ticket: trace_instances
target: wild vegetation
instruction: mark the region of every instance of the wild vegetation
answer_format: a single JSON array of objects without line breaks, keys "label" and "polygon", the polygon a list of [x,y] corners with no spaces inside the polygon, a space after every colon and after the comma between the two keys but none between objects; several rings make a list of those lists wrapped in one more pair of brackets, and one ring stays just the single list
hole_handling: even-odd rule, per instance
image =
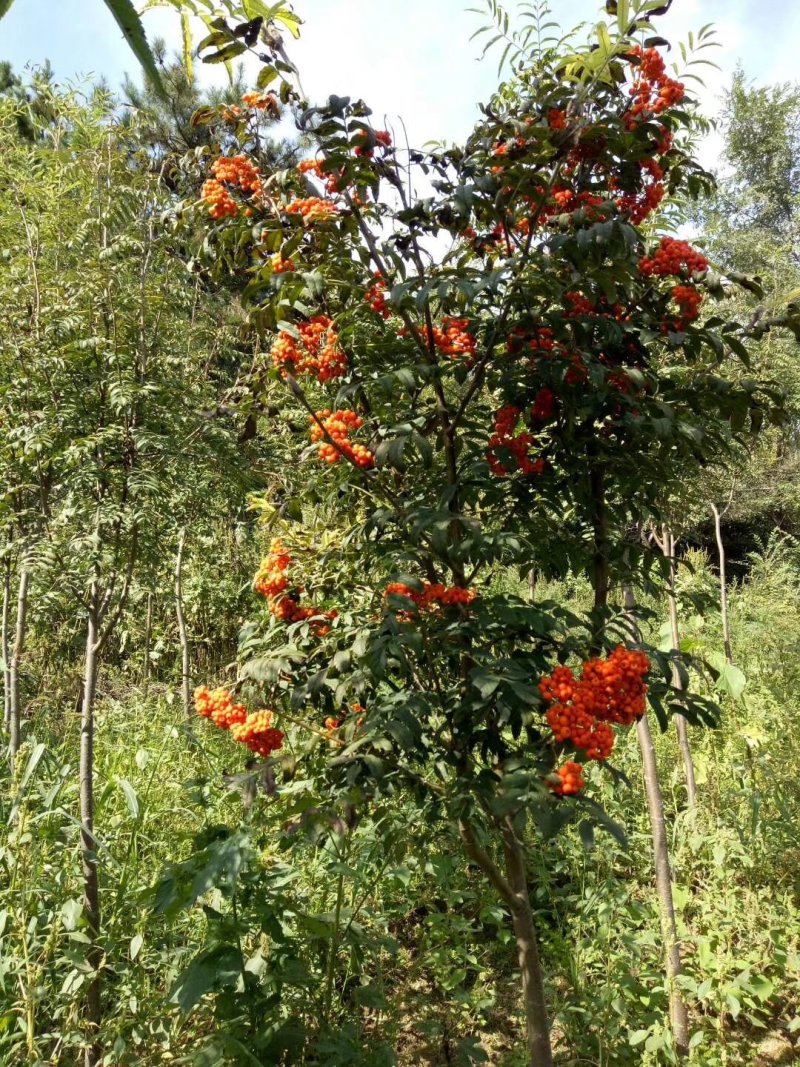
[{"label": "wild vegetation", "polygon": [[[799,803],[800,519],[798,512],[800,89],[753,86],[738,72],[725,98],[723,165],[715,179],[694,158],[708,124],[692,94],[714,38],[707,28],[670,54],[657,26],[669,3],[610,0],[598,26],[561,37],[543,4],[528,5],[517,26],[490,0],[487,52],[500,47],[505,77],[462,145],[399,149],[362,100],[307,101],[290,50],[302,22],[285,4],[169,0],[183,15],[184,55],[180,63],[130,29],[150,80],[125,86],[125,107],[104,89],[63,90],[45,70],[27,85],[6,66],[0,73],[0,287],[0,427],[4,721],[9,755],[0,772],[0,1062],[11,1064],[497,1065],[756,1065],[796,1061],[800,1027]],[[254,87],[233,71],[230,92],[202,95],[190,60],[230,63],[249,52],[260,62]],[[209,34],[193,46],[189,15],[204,17]]]}]

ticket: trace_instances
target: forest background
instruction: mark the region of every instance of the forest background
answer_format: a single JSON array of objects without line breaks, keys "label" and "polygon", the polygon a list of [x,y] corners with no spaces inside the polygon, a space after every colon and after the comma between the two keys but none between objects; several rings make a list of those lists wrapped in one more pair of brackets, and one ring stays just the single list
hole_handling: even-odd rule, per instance
[{"label": "forest background", "polygon": [[[163,220],[195,177],[176,161],[211,142],[209,128],[190,121],[199,106],[238,106],[249,77],[217,90],[186,78],[181,60],[159,52],[170,105],[132,83],[117,97],[98,87],[64,88],[54,77],[4,69],[0,104],[2,281],[3,661],[11,762],[3,771],[0,1054],[7,1063],[79,1063],[84,1055],[86,997],[100,971],[105,985],[95,1041],[107,1063],[520,1063],[514,954],[502,904],[411,792],[388,799],[359,825],[283,850],[293,830],[269,780],[257,791],[230,743],[193,723],[190,687],[233,677],[241,633],[261,608],[250,583],[273,533],[252,500],[285,503],[292,423],[272,383],[253,385],[254,350],[236,287],[186,270],[184,250]],[[769,335],[755,345],[752,374],[776,379],[786,391],[787,418],[678,490],[668,521],[679,562],[674,588],[683,654],[694,659],[690,685],[722,708],[718,728],[690,730],[698,797],[690,804],[679,749],[670,729],[655,736],[669,831],[678,936],[687,953],[679,985],[691,1017],[690,1061],[705,1065],[795,1062],[798,1031],[798,743],[796,730],[800,589],[796,343]],[[625,837],[574,826],[531,853],[532,896],[547,979],[557,1062],[610,1064],[675,1062],[648,822],[636,742],[629,736],[615,758],[623,779],[596,777],[595,794]],[[799,287],[797,213],[800,206],[800,90],[792,84],[753,85],[741,71],[726,76],[718,130],[705,152],[721,155],[717,189],[699,201],[679,203],[680,232],[733,275],[756,276],[779,306]],[[94,701],[95,856],[103,905],[98,931],[85,911],[86,849],[79,828],[87,641],[101,655]],[[512,592],[583,611],[593,598],[585,575],[514,577]],[[303,506],[305,550],[335,542],[338,531],[324,494],[312,485]],[[643,593],[645,642],[668,653],[674,647],[667,590]],[[284,124],[270,127],[264,161],[281,170],[308,151]],[[294,771],[279,788],[297,819],[310,792]],[[316,759],[330,746],[330,727],[317,722]],[[492,55],[476,68],[492,90],[496,69]],[[750,316],[757,301],[745,290],[735,309]],[[31,18],[23,3],[8,18]]]}]

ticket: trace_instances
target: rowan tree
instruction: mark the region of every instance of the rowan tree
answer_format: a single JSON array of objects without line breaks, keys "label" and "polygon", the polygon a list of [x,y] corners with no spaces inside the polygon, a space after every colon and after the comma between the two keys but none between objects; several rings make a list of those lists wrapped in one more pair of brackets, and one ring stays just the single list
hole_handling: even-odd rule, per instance
[{"label": "rowan tree", "polygon": [[[780,415],[780,392],[769,383],[729,373],[747,358],[747,339],[795,322],[796,310],[742,322],[705,313],[732,285],[701,250],[669,233],[671,203],[709,187],[710,180],[690,154],[696,110],[680,72],[671,69],[650,21],[664,5],[651,2],[613,5],[617,22],[599,24],[590,43],[540,43],[535,32],[511,39],[512,69],[464,144],[431,151],[397,149],[393,132],[377,127],[365,102],[335,95],[317,107],[305,101],[280,41],[239,113],[202,114],[227,129],[221,154],[197,153],[185,164],[205,176],[201,200],[183,205],[173,221],[208,276],[244,282],[250,328],[265,346],[251,388],[269,398],[284,390],[274,425],[293,435],[300,469],[279,472],[282,494],[272,515],[279,528],[253,586],[264,602],[261,618],[242,633],[238,693],[206,685],[197,692],[198,712],[264,759],[269,775],[280,775],[282,748],[327,740],[331,752],[318,774],[319,806],[306,813],[304,826],[341,834],[380,797],[416,794],[434,817],[458,828],[466,856],[481,868],[509,911],[519,952],[529,1064],[552,1064],[546,1001],[530,899],[527,849],[575,820],[594,820],[617,832],[590,794],[595,768],[611,758],[616,732],[644,716],[646,691],[663,726],[674,707],[692,721],[713,721],[713,707],[673,686],[671,658],[637,648],[612,590],[647,584],[658,571],[655,552],[634,535],[659,517],[675,470],[698,469],[726,453],[731,420],[753,428]],[[288,107],[314,150],[297,168],[267,174],[257,162],[259,112]],[[582,618],[553,603],[528,600],[519,581],[532,570],[589,573],[595,592],[594,611]],[[205,45],[218,55],[233,44],[259,52],[260,17],[241,23],[220,18]],[[322,548],[308,536],[312,504],[334,511],[339,532]]]}]

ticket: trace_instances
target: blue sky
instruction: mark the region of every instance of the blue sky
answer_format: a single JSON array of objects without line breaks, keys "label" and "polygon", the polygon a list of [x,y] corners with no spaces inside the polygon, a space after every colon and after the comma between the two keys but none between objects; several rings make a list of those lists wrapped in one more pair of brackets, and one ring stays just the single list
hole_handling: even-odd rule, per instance
[{"label": "blue sky", "polygon": [[[331,0],[296,0],[294,7],[306,21],[301,41],[291,46],[309,96],[320,99],[331,92],[365,97],[374,109],[377,124],[386,120],[398,130],[398,116],[404,118],[412,142],[459,138],[471,127],[476,101],[487,97],[496,80],[496,59],[477,63],[479,47],[468,38],[483,20],[466,9],[481,6],[484,0]],[[792,79],[800,70],[800,5],[776,0],[675,0],[672,12],[659,23],[669,39],[686,39],[687,32],[711,21],[716,27],[723,47],[714,51],[721,72],[704,71],[709,84],[703,95],[707,112],[715,113],[720,91],[739,60],[750,77],[760,82]],[[60,80],[88,74],[104,75],[113,87],[119,83],[125,70],[135,72],[134,62],[102,0],[15,0],[10,13],[0,24],[0,58],[11,60],[16,68],[50,59]],[[555,16],[565,26],[600,17],[596,0],[552,0]],[[152,11],[143,16],[148,33],[178,44],[177,16],[169,11]],[[711,163],[717,148],[713,139],[703,152]]]}]

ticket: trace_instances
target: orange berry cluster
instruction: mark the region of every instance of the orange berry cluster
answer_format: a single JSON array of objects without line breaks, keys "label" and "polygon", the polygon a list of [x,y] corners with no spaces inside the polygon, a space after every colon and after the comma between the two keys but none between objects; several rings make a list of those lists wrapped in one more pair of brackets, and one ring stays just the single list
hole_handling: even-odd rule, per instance
[{"label": "orange berry cluster", "polygon": [[273,365],[283,373],[292,372],[296,374],[314,374],[319,382],[323,383],[342,376],[347,372],[347,358],[338,346],[338,336],[332,320],[324,315],[317,315],[306,322],[297,324],[296,329],[300,336],[299,341],[287,331],[281,331],[272,346],[271,353]]},{"label": "orange berry cluster", "polygon": [[251,107],[257,110],[264,110],[269,112],[276,117],[280,114],[280,105],[277,97],[274,93],[268,92],[253,91],[245,93],[242,97],[242,101],[247,107]]},{"label": "orange berry cluster", "polygon": [[238,742],[245,744],[250,750],[264,758],[282,747],[284,736],[283,732],[272,726],[272,713],[268,710],[262,710],[248,714],[244,722],[233,723],[230,728],[231,736]]},{"label": "orange berry cluster", "polygon": [[592,658],[583,664],[581,677],[577,679],[570,667],[560,666],[539,681],[539,691],[551,706],[546,713],[547,721],[558,743],[569,742],[585,752],[587,759],[606,760],[612,751],[614,739],[610,724],[629,725],[644,714],[647,687],[644,679],[649,669],[649,660],[642,651],[626,649],[620,644],[606,659]]},{"label": "orange berry cluster", "polygon": [[195,707],[198,714],[209,719],[216,725],[224,729],[228,729],[234,724],[245,722],[247,715],[247,708],[243,705],[234,703],[230,691],[223,687],[210,690],[205,686],[199,686],[194,690]]},{"label": "orange berry cluster", "polygon": [[271,258],[272,274],[281,274],[295,271],[296,267],[294,261],[290,258],[284,259],[280,253],[275,253]]},{"label": "orange berry cluster", "polygon": [[463,318],[452,318],[443,320],[442,327],[433,327],[433,341],[437,349],[444,354],[452,356],[465,355],[473,355],[476,348],[475,338],[468,331],[468,320]]},{"label": "orange berry cluster", "polygon": [[703,273],[709,268],[708,260],[703,254],[692,248],[690,244],[685,241],[665,236],[661,238],[659,247],[653,256],[645,256],[639,262],[639,269],[644,276],[663,276],[674,275],[679,276],[685,271],[691,274]]},{"label": "orange berry cluster", "polygon": [[583,769],[580,763],[573,761],[567,761],[554,772],[560,781],[557,782],[548,778],[547,785],[556,795],[574,795],[581,791],[586,784],[582,774]]},{"label": "orange berry cluster", "polygon": [[386,287],[381,274],[377,271],[375,274],[375,281],[365,292],[364,296],[371,308],[385,319],[389,317],[390,311],[386,303]]},{"label": "orange berry cluster", "polygon": [[243,154],[232,157],[221,157],[215,160],[211,168],[213,176],[204,182],[201,192],[201,197],[208,205],[209,214],[214,218],[223,218],[227,216],[235,216],[238,212],[239,206],[224,183],[240,188],[244,192],[254,195],[261,192],[261,182],[258,170],[252,162]]},{"label": "orange berry cluster", "polygon": [[411,601],[421,610],[437,607],[444,607],[469,604],[475,599],[474,591],[460,587],[448,587],[441,583],[424,582],[421,590],[417,590],[401,582],[392,582],[387,585],[384,595],[387,599],[392,595],[402,597]]},{"label": "orange berry cluster", "polygon": [[351,443],[349,439],[350,431],[361,429],[364,421],[351,409],[336,410],[324,409],[316,413],[316,419],[312,419],[311,439],[312,443],[320,442],[319,449],[320,458],[331,465],[344,457],[350,459],[353,463],[364,469],[371,468],[374,464],[374,456],[370,449],[362,445]]},{"label": "orange berry cluster", "polygon": [[287,589],[289,582],[286,573],[292,560],[291,555],[287,552],[280,539],[274,538],[270,545],[270,553],[262,562],[255,578],[254,585],[256,591],[269,598],[273,598],[278,596]]},{"label": "orange berry cluster", "polygon": [[[267,598],[270,613],[281,621],[289,623],[310,620],[313,631],[318,636],[323,636],[330,631],[329,622],[338,616],[335,611],[322,612],[312,607],[301,607],[297,595],[302,592],[303,587],[291,582],[287,573],[293,558],[278,538],[271,542],[269,555],[262,561],[254,582],[255,589]],[[290,584],[294,585],[293,591],[289,593]]]},{"label": "orange berry cluster", "polygon": [[562,130],[566,128],[567,120],[566,111],[558,108],[551,108],[548,113],[548,124],[551,129]]},{"label": "orange berry cluster", "polygon": [[254,752],[265,757],[282,746],[284,736],[282,732],[272,727],[272,713],[266,710],[248,714],[245,705],[233,703],[231,694],[224,686],[210,691],[206,686],[199,686],[194,692],[196,712],[200,715],[211,720],[216,726],[229,731],[234,740],[244,743]]},{"label": "orange berry cluster", "polygon": [[497,448],[503,448],[511,453],[523,474],[541,474],[545,465],[543,458],[531,459],[529,451],[535,440],[534,435],[527,432],[514,433],[522,410],[513,405],[505,405],[495,413],[495,432],[490,438],[486,456],[491,472],[498,477],[503,477],[509,473],[497,454]]},{"label": "orange berry cluster", "polygon": [[337,206],[330,201],[317,197],[307,197],[305,198],[296,198],[288,203],[285,207],[285,211],[289,214],[299,214],[306,225],[331,219],[337,212]]},{"label": "orange berry cluster", "polygon": [[645,120],[649,113],[660,114],[669,107],[681,102],[686,94],[684,84],[667,76],[665,61],[656,48],[643,49],[637,45],[630,54],[639,59],[637,73],[629,93],[633,101],[625,116],[625,125],[632,130],[642,116]]},{"label": "orange berry cluster", "polygon": [[244,192],[257,193],[261,191],[261,178],[257,167],[244,154],[231,157],[219,157],[212,165],[212,173],[218,181],[240,187]]}]

